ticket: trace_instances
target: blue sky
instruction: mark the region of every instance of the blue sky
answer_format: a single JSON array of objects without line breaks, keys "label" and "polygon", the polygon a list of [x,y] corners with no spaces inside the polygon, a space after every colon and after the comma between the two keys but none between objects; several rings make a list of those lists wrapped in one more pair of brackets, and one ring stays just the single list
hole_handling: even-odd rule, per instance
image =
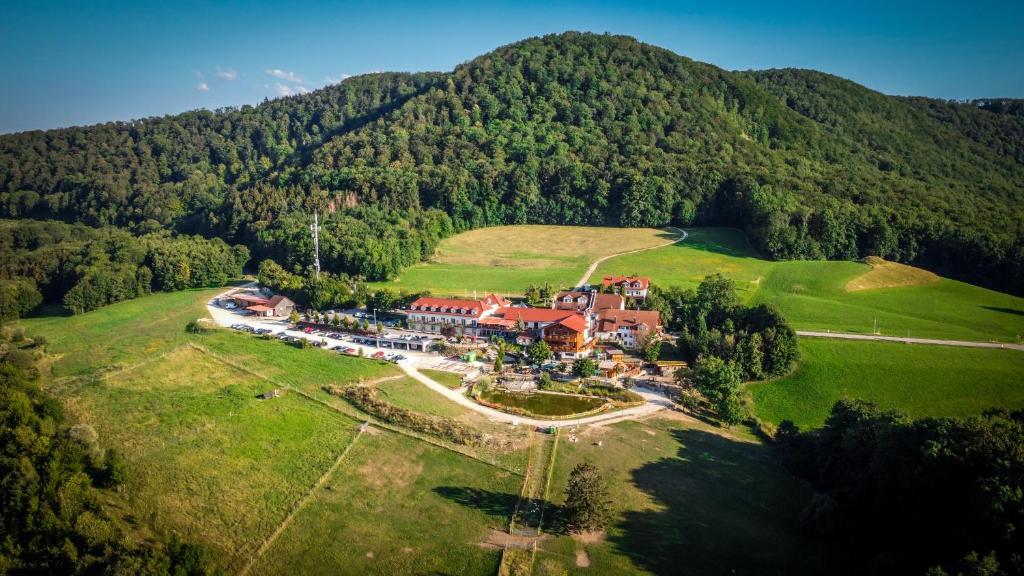
[{"label": "blue sky", "polygon": [[698,2],[443,2],[119,2],[91,1],[42,3],[0,0],[0,133],[118,120],[258,102],[282,94],[311,90],[349,75],[381,70],[398,71],[448,70],[493,48],[530,36],[576,29],[627,35],[730,70],[787,67],[812,68],[836,74],[889,94],[912,94],[945,98],[1024,97],[1024,2],[795,2],[775,7],[764,1]]}]

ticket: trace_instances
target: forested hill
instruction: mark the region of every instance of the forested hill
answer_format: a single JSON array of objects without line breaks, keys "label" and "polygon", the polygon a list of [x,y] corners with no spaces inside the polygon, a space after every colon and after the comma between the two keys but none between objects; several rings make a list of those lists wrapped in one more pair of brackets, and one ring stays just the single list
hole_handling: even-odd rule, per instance
[{"label": "forested hill", "polygon": [[850,258],[873,255],[915,263],[955,277],[1017,293],[1024,291],[1024,121],[1014,100],[965,103],[886,96],[834,76],[799,69],[733,73],[619,36],[570,33],[530,39],[498,49],[443,74],[379,74],[357,77],[310,94],[270,101],[255,107],[0,137],[0,216],[42,218],[127,227],[140,234],[166,228],[247,244],[257,258],[271,257],[294,270],[308,265],[307,211],[316,206],[327,213],[321,256],[328,270],[384,278],[430,254],[439,239],[460,229],[505,223],[550,223],[649,226],[704,224],[742,225],[762,252],[778,258]]}]

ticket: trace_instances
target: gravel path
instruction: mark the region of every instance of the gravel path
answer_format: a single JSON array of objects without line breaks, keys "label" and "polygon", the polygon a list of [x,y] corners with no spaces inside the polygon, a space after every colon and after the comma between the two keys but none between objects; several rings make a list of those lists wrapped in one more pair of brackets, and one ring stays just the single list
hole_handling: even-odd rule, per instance
[{"label": "gravel path", "polygon": [[672,229],[677,231],[680,235],[680,237],[670,242],[654,246],[604,256],[595,260],[585,272],[576,285],[577,287],[582,286],[588,283],[590,278],[600,264],[609,259],[625,255],[661,248],[685,241],[688,235],[686,231],[678,228],[672,227]]}]

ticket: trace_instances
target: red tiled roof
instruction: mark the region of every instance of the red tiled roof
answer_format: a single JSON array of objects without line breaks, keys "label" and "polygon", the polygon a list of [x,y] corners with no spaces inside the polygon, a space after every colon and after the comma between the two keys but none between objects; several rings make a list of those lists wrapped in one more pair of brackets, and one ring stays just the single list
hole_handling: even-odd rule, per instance
[{"label": "red tiled roof", "polygon": [[578,316],[577,312],[563,310],[540,308],[534,308],[505,307],[497,309],[495,314],[502,316],[507,319],[511,319],[516,321],[521,320],[524,322],[542,322],[553,323],[569,316]]},{"label": "red tiled roof", "polygon": [[604,294],[598,293],[595,298],[593,309],[598,311],[608,309],[622,309],[624,300],[622,296],[615,294]]},{"label": "red tiled roof", "polygon": [[586,322],[582,316],[575,314],[559,320],[556,324],[566,327],[575,332],[584,332],[586,328]]},{"label": "red tiled roof", "polygon": [[515,320],[491,316],[480,319],[479,325],[484,326],[499,326],[505,328],[513,328],[516,324]]},{"label": "red tiled roof", "polygon": [[612,332],[617,331],[619,327],[636,328],[642,325],[646,326],[652,330],[660,326],[660,314],[656,311],[651,311],[641,310],[637,311],[631,310],[602,310],[598,315],[598,331],[603,332]]},{"label": "red tiled roof", "polygon": [[262,297],[245,294],[235,294],[228,297],[234,300],[238,300],[255,304],[265,305],[269,302],[268,299]]},{"label": "red tiled roof", "polygon": [[636,282],[639,283],[638,289],[647,289],[649,286],[649,278],[638,276],[605,276],[602,281],[602,286],[619,285],[626,283],[632,283]]},{"label": "red tiled roof", "polygon": [[[467,316],[478,316],[491,307],[483,301],[459,299],[428,297],[421,297],[410,304],[410,310],[415,310],[422,307],[430,308],[434,307],[438,309],[433,311],[450,315]],[[467,310],[466,313],[459,312],[463,309]]]},{"label": "red tiled roof", "polygon": [[254,305],[252,306],[246,307],[246,310],[257,312],[266,312],[275,310],[271,307],[269,307],[262,305]]}]

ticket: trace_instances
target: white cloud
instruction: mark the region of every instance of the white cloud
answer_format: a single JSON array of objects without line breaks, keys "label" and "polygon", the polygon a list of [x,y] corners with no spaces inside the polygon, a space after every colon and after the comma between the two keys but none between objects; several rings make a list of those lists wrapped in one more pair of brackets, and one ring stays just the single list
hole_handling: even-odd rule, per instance
[{"label": "white cloud", "polygon": [[221,80],[228,81],[232,81],[238,78],[238,72],[230,68],[223,69],[218,67],[216,71],[216,77]]},{"label": "white cloud", "polygon": [[293,72],[281,70],[282,69],[266,69],[265,73],[273,77],[280,79],[302,84],[305,81],[299,76]]},{"label": "white cloud", "polygon": [[200,92],[208,92],[210,89],[207,83],[205,82],[201,82],[196,85],[196,90]]},{"label": "white cloud", "polygon": [[352,74],[343,73],[336,77],[325,76],[324,80],[329,84],[336,84],[343,81],[348,78],[352,77]]},{"label": "white cloud", "polygon": [[295,93],[300,94],[304,94],[310,92],[310,89],[304,86],[299,85],[294,87],[294,89]]},{"label": "white cloud", "polygon": [[273,87],[278,96],[288,96],[294,93],[291,87],[281,83],[275,83]]}]

